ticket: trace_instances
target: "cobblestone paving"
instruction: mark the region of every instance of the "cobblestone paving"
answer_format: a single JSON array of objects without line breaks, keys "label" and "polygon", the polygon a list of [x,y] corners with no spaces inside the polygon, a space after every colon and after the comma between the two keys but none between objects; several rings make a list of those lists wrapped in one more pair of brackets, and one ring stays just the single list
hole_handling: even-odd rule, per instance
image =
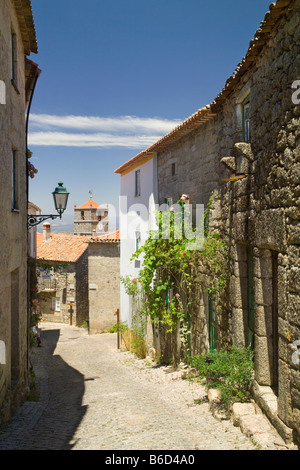
[{"label": "cobblestone paving", "polygon": [[201,401],[205,395],[205,391],[199,384],[180,379],[181,373],[174,371],[169,367],[154,367],[152,363],[138,359],[129,352],[118,351],[116,335],[108,334],[89,336],[84,330],[72,326],[42,323],[42,347],[34,350],[33,363],[40,394],[39,400],[26,402],[0,437],[0,450],[182,450],[256,450],[251,440],[242,434],[239,428],[234,427],[230,421],[217,422],[208,409],[208,404]]}]

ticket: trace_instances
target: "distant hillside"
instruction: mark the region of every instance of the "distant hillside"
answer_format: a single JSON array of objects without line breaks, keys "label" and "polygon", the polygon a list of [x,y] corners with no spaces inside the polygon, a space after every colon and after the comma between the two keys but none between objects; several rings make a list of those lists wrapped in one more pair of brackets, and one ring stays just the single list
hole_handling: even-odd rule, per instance
[{"label": "distant hillside", "polygon": [[[62,224],[56,225],[56,226],[51,224],[51,232],[55,233],[59,232],[60,233],[68,233],[73,234],[74,230],[74,224],[72,223],[70,224]],[[39,226],[37,231],[42,234],[43,230],[42,226]]]}]

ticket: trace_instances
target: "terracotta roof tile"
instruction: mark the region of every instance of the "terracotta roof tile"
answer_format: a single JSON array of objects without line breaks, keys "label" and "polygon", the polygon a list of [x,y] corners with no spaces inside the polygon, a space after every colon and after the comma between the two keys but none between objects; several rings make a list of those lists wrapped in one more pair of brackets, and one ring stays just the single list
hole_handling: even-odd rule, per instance
[{"label": "terracotta roof tile", "polygon": [[85,203],[84,204],[80,206],[75,208],[76,209],[88,209],[92,208],[107,209],[106,207],[101,206],[91,199]]},{"label": "terracotta roof tile", "polygon": [[131,159],[123,164],[113,172],[117,173],[121,173],[135,163],[141,160],[145,157],[150,153],[160,150],[165,146],[177,140],[190,132],[201,125],[214,117],[215,115],[211,110],[209,105],[200,109],[191,116],[184,121],[145,150],[141,152]]},{"label": "terracotta roof tile", "polygon": [[43,240],[43,233],[37,233],[37,259],[42,259],[51,261],[72,262],[76,262],[80,258],[87,248],[87,242],[90,237],[78,236],[70,234],[51,234],[50,240],[46,241]]},{"label": "terracotta roof tile", "polygon": [[28,55],[32,52],[38,54],[38,48],[36,36],[36,32],[34,22],[32,10],[31,0],[13,0],[16,11],[20,29],[24,46],[24,50],[26,55]]},{"label": "terracotta roof tile", "polygon": [[111,232],[99,235],[100,236],[91,237],[89,241],[92,242],[116,242],[120,240],[120,230],[118,229],[115,231]]},{"label": "terracotta roof tile", "polygon": [[88,243],[102,242],[118,242],[120,239],[120,231],[118,230],[92,237],[90,236],[79,236],[71,234],[63,234],[51,233],[50,239],[44,242],[43,233],[36,233],[37,253],[37,259],[42,259],[50,261],[75,262],[79,259],[88,247]]}]

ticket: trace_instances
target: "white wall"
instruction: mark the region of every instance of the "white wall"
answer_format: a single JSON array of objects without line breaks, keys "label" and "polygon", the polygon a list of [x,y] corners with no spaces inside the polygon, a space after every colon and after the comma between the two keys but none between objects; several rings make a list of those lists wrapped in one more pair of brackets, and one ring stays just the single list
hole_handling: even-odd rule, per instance
[{"label": "white wall", "polygon": [[[153,221],[153,217],[149,219],[149,215],[157,202],[157,170],[156,153],[152,158],[129,172],[121,176],[120,207],[120,234],[121,238],[120,245],[120,275],[124,277],[129,276],[133,278],[137,277],[142,266],[143,261],[142,257],[134,261],[130,261],[132,255],[136,250],[135,232],[140,230],[141,236],[141,246],[148,237],[149,229],[154,228]],[[121,320],[131,326],[130,309],[130,298],[125,292],[123,284],[121,282],[120,303]],[[135,172],[140,169],[141,179],[141,196],[135,196]],[[140,215],[136,214],[138,210]]]}]

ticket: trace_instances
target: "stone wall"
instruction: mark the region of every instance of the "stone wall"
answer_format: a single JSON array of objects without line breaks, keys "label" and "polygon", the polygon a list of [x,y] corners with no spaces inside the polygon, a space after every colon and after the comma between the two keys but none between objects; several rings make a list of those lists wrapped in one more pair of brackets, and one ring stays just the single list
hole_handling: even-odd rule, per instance
[{"label": "stone wall", "polygon": [[[26,175],[25,120],[25,91],[24,50],[17,18],[11,0],[2,0],[0,6],[0,61],[1,79],[5,85],[4,102],[2,97],[0,107],[0,136],[1,141],[0,164],[1,168],[0,177],[0,217],[1,221],[0,238],[0,339],[5,345],[5,364],[0,364],[0,425],[8,419],[11,413],[24,397],[27,391],[28,377],[27,334],[27,218]],[[11,26],[15,35],[16,45],[16,83],[11,83]],[[14,212],[12,209],[12,153],[14,149],[16,156],[16,195],[17,199]]]},{"label": "stone wall", "polygon": [[[81,210],[77,208],[78,209],[74,209],[74,234],[81,235],[79,234],[88,235],[88,234],[92,235],[94,230],[96,230],[98,222],[97,211],[97,209],[87,209]],[[84,218],[82,219],[81,213],[83,212],[84,214]]]},{"label": "stone wall", "polygon": [[89,275],[88,268],[89,270],[88,261],[88,248],[83,254],[77,261],[75,267],[76,294],[76,325],[83,326],[85,321],[86,323],[89,319],[89,288],[88,290]]},{"label": "stone wall", "polygon": [[[40,277],[39,292],[39,297],[43,322],[44,321],[71,324],[79,326],[83,326],[84,321],[88,321],[88,256],[86,250],[82,256],[78,259],[76,263],[70,263],[65,267],[59,269],[51,275],[51,280],[44,282]],[[53,297],[59,300],[59,310],[54,310],[52,304]],[[60,264],[52,262],[54,266]]]},{"label": "stone wall", "polygon": [[[92,235],[96,232],[99,233],[108,231],[108,216],[104,214],[104,209],[90,208],[81,209],[74,207],[74,235]],[[100,230],[99,222],[102,223],[103,230]],[[83,213],[83,218],[81,217]]]},{"label": "stone wall", "polygon": [[[158,153],[157,163],[158,167],[158,200],[159,204],[163,204],[166,198],[173,198],[173,204],[177,202],[182,194],[188,194],[190,198],[190,203],[200,202],[206,205],[213,191],[218,188],[220,167],[219,158],[217,151],[217,132],[213,121],[201,126],[201,132],[195,131]],[[172,165],[175,165],[175,174],[172,174]]]},{"label": "stone wall", "polygon": [[[226,192],[232,196],[229,205],[221,204],[232,222],[227,232],[232,248],[232,268],[231,287],[234,294],[231,298],[232,307],[241,324],[249,330],[249,282],[249,252],[250,247],[253,256],[252,275],[255,314],[254,322],[255,377],[258,384],[270,387],[278,398],[278,415],[287,426],[299,432],[300,423],[299,416],[300,405],[299,396],[299,369],[291,360],[291,344],[300,338],[299,315],[295,302],[299,297],[299,241],[292,236],[299,226],[300,180],[299,166],[300,106],[293,105],[291,84],[297,79],[300,68],[300,2],[296,1],[287,16],[281,22],[256,62],[256,70],[248,73],[244,79],[250,89],[251,146],[236,145],[230,154],[243,163],[246,176],[243,180],[226,184]],[[239,328],[238,339],[242,339],[242,328]],[[284,429],[285,438],[290,433]],[[239,255],[234,262],[234,253]]]},{"label": "stone wall", "polygon": [[89,244],[89,252],[88,256],[89,260],[89,330],[91,334],[106,332],[117,322],[117,318],[115,314],[116,310],[120,308],[120,259],[118,243],[100,242],[93,242]]},{"label": "stone wall", "polygon": [[[299,234],[300,204],[300,160],[299,156],[300,140],[300,106],[292,103],[292,83],[299,78],[300,62],[300,0],[294,0],[275,28],[255,62],[239,79],[223,102],[212,104],[212,110],[217,114],[213,119],[179,140],[158,152],[158,174],[159,204],[171,196],[176,203],[182,193],[189,194],[191,204],[207,204],[211,194],[215,193],[215,198],[210,223],[211,230],[218,230],[227,242],[230,250],[230,262],[227,268],[230,275],[229,284],[223,298],[218,299],[217,332],[219,348],[222,340],[242,346],[252,345],[255,352],[255,380],[259,387],[266,387],[269,395],[273,394],[276,405],[268,408],[269,414],[286,440],[300,432],[300,366],[292,362],[292,354],[295,349],[294,342],[300,340],[299,306],[300,290]],[[206,277],[203,292],[199,293],[198,309],[192,313],[192,344],[194,353],[202,353],[208,350],[207,329],[207,301],[204,293],[210,278]],[[242,104],[248,95],[250,100],[250,143],[245,142],[242,126]]]}]

